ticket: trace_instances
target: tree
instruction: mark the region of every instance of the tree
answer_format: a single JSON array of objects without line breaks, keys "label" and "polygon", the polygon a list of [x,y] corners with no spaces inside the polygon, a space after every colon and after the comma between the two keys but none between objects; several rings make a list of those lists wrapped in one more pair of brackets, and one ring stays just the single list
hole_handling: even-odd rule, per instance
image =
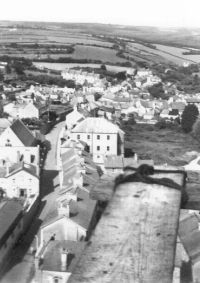
[{"label": "tree", "polygon": [[119,80],[123,80],[122,81],[126,80],[126,71],[121,71],[123,72],[119,72],[116,74],[116,78]]},{"label": "tree", "polygon": [[163,89],[162,83],[157,83],[159,84],[156,84],[148,88],[149,93],[154,97],[157,98],[164,98],[166,97],[165,93]]},{"label": "tree", "polygon": [[198,108],[194,104],[190,104],[186,106],[183,112],[181,121],[181,125],[184,132],[188,133],[192,131],[192,128],[195,122],[196,121],[199,114]]},{"label": "tree", "polygon": [[3,81],[4,79],[4,75],[2,71],[0,71],[0,81]]},{"label": "tree", "polygon": [[0,118],[4,117],[3,116],[4,111],[3,108],[2,100],[0,100]]},{"label": "tree", "polygon": [[100,68],[101,68],[101,70],[107,71],[106,65],[104,64],[102,64]]}]

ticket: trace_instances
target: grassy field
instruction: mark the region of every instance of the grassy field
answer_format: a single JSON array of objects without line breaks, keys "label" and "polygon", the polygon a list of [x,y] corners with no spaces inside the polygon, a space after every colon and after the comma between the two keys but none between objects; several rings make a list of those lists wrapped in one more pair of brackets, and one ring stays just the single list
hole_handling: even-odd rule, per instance
[{"label": "grassy field", "polygon": [[156,164],[161,164],[166,163],[170,165],[179,166],[185,165],[189,162],[191,157],[186,153],[194,151],[200,152],[200,145],[190,134],[186,134],[182,132],[181,128],[167,129],[156,129],[156,127],[152,125],[137,124],[129,128],[125,127],[121,128],[126,132],[126,140],[131,142],[133,149],[142,159],[153,159]]},{"label": "grassy field", "polygon": [[100,60],[104,62],[109,62],[113,63],[118,62],[126,62],[127,60],[120,58],[116,56],[116,51],[114,50],[101,47],[89,46],[81,46],[77,45],[75,48],[75,51],[70,57],[78,59],[85,59]]}]

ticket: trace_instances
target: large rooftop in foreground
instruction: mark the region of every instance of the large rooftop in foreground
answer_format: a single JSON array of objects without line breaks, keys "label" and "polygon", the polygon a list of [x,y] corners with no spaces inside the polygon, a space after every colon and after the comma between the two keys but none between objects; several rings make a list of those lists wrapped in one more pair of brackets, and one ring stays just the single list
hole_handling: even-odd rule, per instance
[{"label": "large rooftop in foreground", "polygon": [[[139,183],[128,183],[120,185],[116,188],[114,195],[103,214],[90,240],[90,243],[83,252],[82,256],[68,282],[71,283],[80,282],[84,283],[91,282],[95,279],[95,283],[108,282],[106,283],[114,282],[119,283],[123,282],[148,283],[153,283],[157,282],[168,283],[172,282],[175,257],[175,250],[177,235],[177,230],[179,219],[181,192],[172,188],[154,184]],[[169,178],[181,185],[183,184],[183,174],[154,174],[154,178]]]}]

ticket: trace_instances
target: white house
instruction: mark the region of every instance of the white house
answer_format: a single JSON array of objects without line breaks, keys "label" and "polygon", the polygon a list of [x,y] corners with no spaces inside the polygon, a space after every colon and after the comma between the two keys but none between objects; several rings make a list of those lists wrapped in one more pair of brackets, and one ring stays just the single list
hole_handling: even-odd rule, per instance
[{"label": "white house", "polygon": [[22,198],[26,199],[32,197],[30,196],[35,196],[39,195],[39,177],[37,169],[37,167],[33,165],[24,163],[25,162],[20,162],[22,163],[14,164],[9,167],[9,166],[1,167],[0,170],[0,186],[5,193],[8,198]]},{"label": "white house", "polygon": [[22,119],[23,118],[39,118],[39,111],[37,107],[32,103],[28,103],[24,102],[25,103],[10,103],[4,106],[4,112],[8,113],[11,117],[16,118]]},{"label": "white house", "polygon": [[116,125],[112,123],[104,118],[97,118],[89,117],[79,123],[76,127],[71,130],[71,138],[76,140],[80,140],[86,143],[89,147],[89,151],[93,156],[93,160],[98,163],[103,163],[104,156],[111,155],[124,155],[124,132]]}]

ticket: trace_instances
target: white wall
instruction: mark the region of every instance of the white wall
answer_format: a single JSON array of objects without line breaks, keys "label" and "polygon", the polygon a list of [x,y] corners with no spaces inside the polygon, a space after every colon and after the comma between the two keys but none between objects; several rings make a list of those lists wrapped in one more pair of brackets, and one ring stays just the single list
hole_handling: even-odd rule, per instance
[{"label": "white wall", "polygon": [[[78,135],[80,135],[80,139],[88,144],[90,148],[90,152],[93,154],[95,159],[102,155],[104,156],[109,155],[117,155],[118,143],[118,134],[105,134],[99,133],[101,134],[91,133],[71,133],[71,138],[77,140],[78,140]],[[97,149],[97,146],[101,147],[100,148],[100,150]],[[100,139],[97,139],[98,134],[100,137]],[[107,136],[111,137],[110,138],[108,141]],[[89,140],[88,137],[88,136],[90,136]]]},{"label": "white wall", "polygon": [[[0,145],[0,160],[7,160],[11,162],[12,163],[18,163],[19,161],[19,157],[23,155],[24,158],[21,160],[29,164],[30,163],[37,166],[39,165],[39,146],[35,147],[26,147],[22,146],[16,147],[15,146],[11,147],[1,147]],[[34,156],[34,160],[32,163],[31,156],[32,155]]]},{"label": "white wall", "polygon": [[[20,140],[14,133],[10,128],[10,127],[6,129],[5,130],[0,136],[0,147],[4,147],[9,142],[6,140],[10,140],[11,147],[12,146],[24,146],[23,144]],[[10,147],[6,148],[6,149],[10,149],[8,148]]]},{"label": "white wall", "polygon": [[38,195],[39,193],[39,179],[36,177],[24,171],[21,171],[17,173],[6,178],[0,178],[0,186],[6,193],[9,198],[19,197],[20,195],[20,189],[25,189],[27,193],[27,196],[29,199],[30,195]]}]

